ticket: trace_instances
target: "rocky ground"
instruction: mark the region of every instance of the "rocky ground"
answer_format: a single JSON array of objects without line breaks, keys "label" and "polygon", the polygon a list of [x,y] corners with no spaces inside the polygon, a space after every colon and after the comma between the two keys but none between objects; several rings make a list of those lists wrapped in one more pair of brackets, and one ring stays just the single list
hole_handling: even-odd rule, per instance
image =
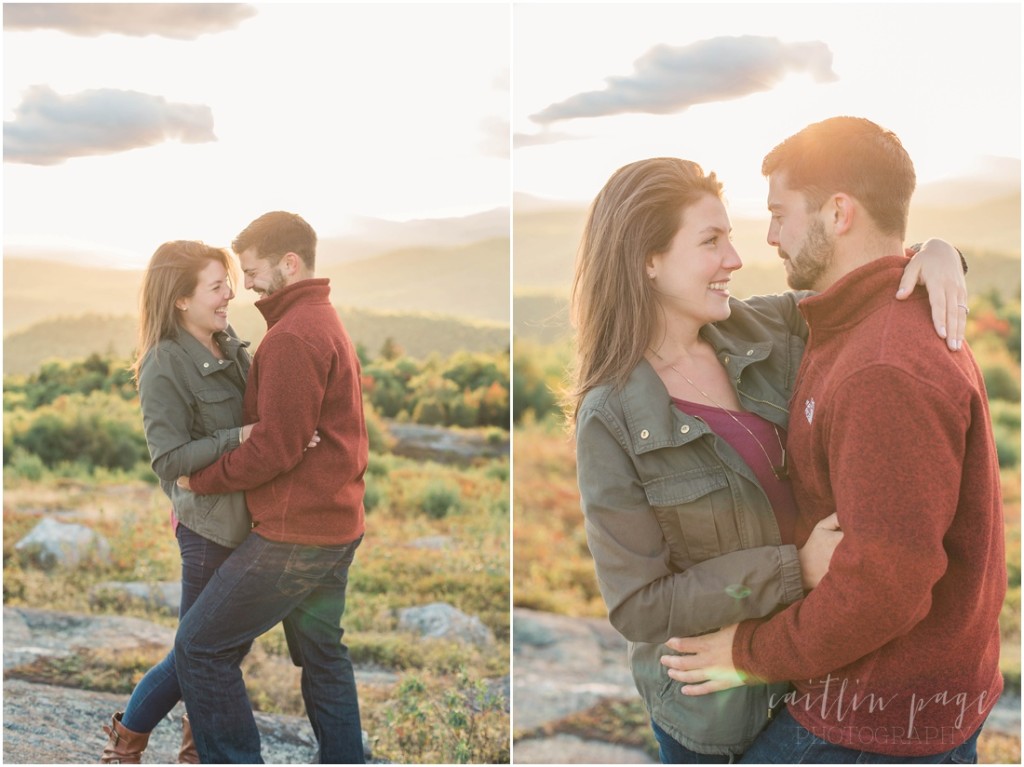
[{"label": "rocky ground", "polygon": [[[173,643],[174,629],[134,618],[67,613],[36,609],[5,607],[3,613],[3,762],[27,764],[95,763],[108,738],[101,729],[115,711],[122,710],[128,696],[31,682],[18,678],[19,670],[40,659],[73,659],[77,654],[96,646],[129,652],[136,649],[156,646],[169,648]],[[306,717],[255,714],[261,734],[263,758],[268,763],[311,763],[316,753],[315,739]],[[180,743],[180,722],[184,709],[181,704],[154,730],[143,763],[174,763]],[[398,676],[385,672],[356,668],[356,681],[362,689],[373,685],[394,686]],[[363,742],[369,746],[366,734]]]},{"label": "rocky ground", "polygon": [[656,763],[643,749],[609,743],[597,733],[590,737],[562,733],[544,734],[543,727],[590,709],[606,700],[632,700],[638,697],[627,665],[625,640],[603,619],[577,619],[524,609],[514,609],[513,614],[513,718],[515,732],[520,735],[513,741],[513,762],[518,763],[565,763],[569,764]]}]

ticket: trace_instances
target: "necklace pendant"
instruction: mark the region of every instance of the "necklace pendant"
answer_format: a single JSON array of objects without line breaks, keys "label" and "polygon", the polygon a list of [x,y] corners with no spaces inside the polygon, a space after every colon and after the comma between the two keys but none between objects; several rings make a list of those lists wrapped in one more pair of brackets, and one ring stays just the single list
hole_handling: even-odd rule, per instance
[{"label": "necklace pendant", "polygon": [[776,479],[781,481],[789,478],[788,467],[784,464],[778,466],[772,466],[772,470],[774,475]]}]

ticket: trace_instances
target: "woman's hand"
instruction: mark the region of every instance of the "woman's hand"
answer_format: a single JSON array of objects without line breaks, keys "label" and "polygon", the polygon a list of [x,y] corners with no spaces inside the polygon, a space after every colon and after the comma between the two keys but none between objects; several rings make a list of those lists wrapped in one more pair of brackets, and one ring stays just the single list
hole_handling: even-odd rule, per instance
[{"label": "woman's hand", "polygon": [[176,480],[176,484],[181,488],[185,490],[191,491],[190,484],[190,480],[189,476],[181,476]]},{"label": "woman's hand", "polygon": [[818,523],[802,548],[797,551],[801,569],[803,588],[807,591],[815,588],[828,571],[831,559],[836,547],[842,539],[843,533],[839,525],[837,514],[833,513]]},{"label": "woman's hand", "polygon": [[946,340],[948,348],[954,351],[961,349],[964,340],[967,315],[967,290],[963,264],[959,253],[953,246],[939,239],[928,239],[911,259],[905,270],[896,297],[900,301],[910,296],[917,284],[926,286],[931,306],[933,323],[938,335]]}]

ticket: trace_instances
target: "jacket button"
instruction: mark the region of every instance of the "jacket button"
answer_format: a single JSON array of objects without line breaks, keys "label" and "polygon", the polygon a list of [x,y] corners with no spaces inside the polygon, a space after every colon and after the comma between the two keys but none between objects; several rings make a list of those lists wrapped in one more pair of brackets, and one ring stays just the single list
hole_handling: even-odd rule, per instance
[{"label": "jacket button", "polygon": [[751,349],[746,352],[746,356],[752,356],[754,352],[755,351]]},{"label": "jacket button", "polygon": [[683,434],[687,434],[690,430],[690,426],[687,424],[685,424],[680,427],[680,432]]},{"label": "jacket button", "polygon": [[210,366],[208,362],[206,362],[203,364],[204,368],[209,368],[209,366]]},{"label": "jacket button", "polygon": [[640,435],[641,439],[645,439],[649,438],[650,434],[648,430],[645,429],[640,432]]},{"label": "jacket button", "polygon": [[728,365],[730,361],[730,357],[727,355],[723,357],[723,360],[724,364]]}]

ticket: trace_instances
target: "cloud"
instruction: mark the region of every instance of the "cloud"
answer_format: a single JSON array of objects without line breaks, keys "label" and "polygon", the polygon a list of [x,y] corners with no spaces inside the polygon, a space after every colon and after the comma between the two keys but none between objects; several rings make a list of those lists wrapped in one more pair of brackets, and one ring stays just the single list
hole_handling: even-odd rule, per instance
[{"label": "cloud", "polygon": [[206,105],[170,103],[161,97],[138,92],[106,89],[85,91],[70,95],[61,95],[44,85],[36,85],[26,91],[22,101],[16,108],[14,120],[3,124],[4,161],[38,165],[59,164],[72,157],[109,154],[158,144],[170,140],[178,140],[185,143],[199,143],[215,141],[212,110]]},{"label": "cloud", "polygon": [[544,130],[538,133],[532,134],[518,132],[513,135],[513,147],[516,149],[534,146],[538,146],[576,140],[582,140],[583,137],[573,135],[561,132]]},{"label": "cloud", "polygon": [[536,123],[547,124],[560,120],[628,113],[669,114],[683,111],[696,104],[735,99],[754,93],[770,90],[792,72],[807,72],[819,83],[838,79],[832,68],[832,53],[826,44],[818,41],[810,42],[784,43],[776,38],[744,36],[712,38],[683,47],[658,45],[639,58],[631,75],[608,77],[605,90],[580,93],[547,107],[531,117]]},{"label": "cloud", "polygon": [[234,28],[241,22],[257,13],[251,5],[234,3],[81,3],[4,3],[3,22],[5,29],[27,31],[45,29],[56,29],[72,35],[91,37],[111,33],[133,36],[155,35],[182,40],[194,39],[203,34],[219,32]]}]

